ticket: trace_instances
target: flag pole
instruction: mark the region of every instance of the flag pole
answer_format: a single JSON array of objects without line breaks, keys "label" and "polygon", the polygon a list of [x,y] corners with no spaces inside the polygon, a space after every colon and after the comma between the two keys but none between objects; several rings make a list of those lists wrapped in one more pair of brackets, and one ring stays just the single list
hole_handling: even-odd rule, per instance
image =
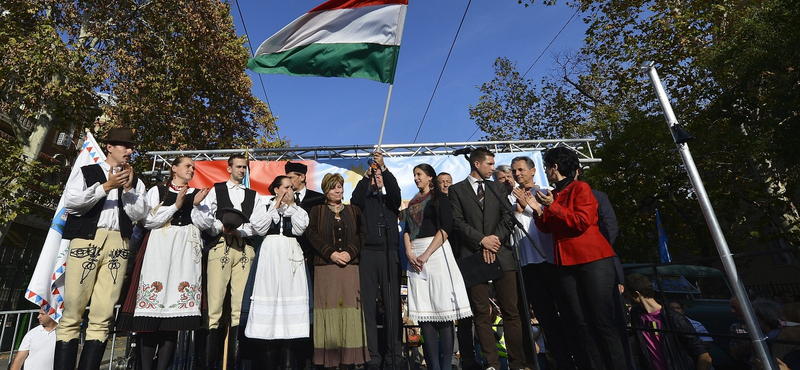
[{"label": "flag pole", "polygon": [[389,87],[383,118],[381,129],[376,151],[381,152],[381,146],[386,124],[391,97],[393,88],[393,84],[390,84]]},{"label": "flag pole", "polygon": [[653,62],[645,62],[640,67],[641,72],[648,74],[653,86],[669,128],[681,157],[705,218],[732,289],[741,306],[742,314],[752,342],[754,352],[765,370],[777,370],[778,368],[769,352],[765,337],[762,333],[743,284],[739,276],[735,262],[703,184],[688,146],[687,141],[693,139],[680,125],[675,116]]}]

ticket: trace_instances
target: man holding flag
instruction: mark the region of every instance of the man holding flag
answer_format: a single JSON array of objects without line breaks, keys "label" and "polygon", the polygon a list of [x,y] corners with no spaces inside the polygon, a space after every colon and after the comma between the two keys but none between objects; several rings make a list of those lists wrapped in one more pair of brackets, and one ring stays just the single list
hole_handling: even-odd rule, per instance
[{"label": "man holding flag", "polygon": [[105,141],[108,156],[105,162],[87,165],[80,168],[82,180],[68,182],[63,197],[67,217],[62,238],[70,240],[65,272],[64,312],[60,320],[54,359],[55,369],[71,370],[75,368],[82,318],[87,306],[91,302],[91,308],[79,365],[79,369],[99,369],[113,320],[114,306],[120,295],[129,256],[128,242],[133,230],[133,223],[144,218],[148,210],[145,200],[145,185],[134,176],[133,170],[128,162],[135,144],[133,128],[115,128],[110,130]]}]

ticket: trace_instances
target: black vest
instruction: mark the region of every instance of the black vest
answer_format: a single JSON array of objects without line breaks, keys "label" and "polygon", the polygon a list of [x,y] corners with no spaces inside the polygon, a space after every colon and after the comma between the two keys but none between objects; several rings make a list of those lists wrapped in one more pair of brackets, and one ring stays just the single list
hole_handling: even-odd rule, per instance
[{"label": "black vest", "polygon": [[[221,210],[225,208],[235,208],[229,196],[227,186],[227,182],[221,182],[219,183],[215,183],[214,187],[217,199],[217,209],[215,215],[217,219],[222,220],[222,214]],[[253,189],[245,189],[245,194],[244,199],[241,205],[241,211],[249,218],[252,214],[255,203],[255,198],[257,194]]]},{"label": "black vest", "polygon": [[[281,226],[283,227],[283,231],[282,235],[294,238],[298,237],[292,233],[292,227],[291,216],[282,216],[281,221],[282,225],[278,224],[272,223],[266,235],[281,235]],[[265,207],[269,210],[269,204]]]},{"label": "black vest", "polygon": [[[68,214],[63,231],[62,239],[94,239],[100,215],[103,209],[105,196],[87,212],[83,215],[79,216],[72,214]],[[123,191],[122,187],[111,191],[118,191],[118,198],[117,202],[120,232],[123,238],[130,238],[133,230],[133,223],[124,210],[121,196]],[[87,187],[91,186],[96,183],[103,183],[107,181],[105,172],[100,165],[94,164],[81,167],[81,171]],[[138,178],[134,178],[133,183],[134,189],[138,183]]]},{"label": "black vest", "polygon": [[[171,225],[180,226],[192,224],[191,212],[193,208],[193,204],[195,193],[185,194],[184,202],[181,208],[176,211],[172,216]],[[163,203],[162,206],[170,206],[176,203],[177,197],[177,193],[171,192],[167,192],[166,185],[158,185],[157,187],[159,194],[159,199],[163,199]],[[166,192],[166,198],[164,197]]]}]

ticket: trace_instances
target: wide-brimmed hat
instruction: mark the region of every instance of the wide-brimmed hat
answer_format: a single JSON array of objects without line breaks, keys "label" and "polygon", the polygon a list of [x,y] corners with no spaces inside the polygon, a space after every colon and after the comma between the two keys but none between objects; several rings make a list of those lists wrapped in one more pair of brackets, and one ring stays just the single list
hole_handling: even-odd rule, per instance
[{"label": "wide-brimmed hat", "polygon": [[138,142],[134,140],[135,129],[130,128],[112,128],[108,133],[104,141],[112,144],[116,143],[136,145]]},{"label": "wide-brimmed hat", "polygon": [[303,174],[307,174],[307,166],[304,164],[296,162],[292,162],[290,161],[285,164],[285,173],[288,174],[292,172],[295,172]]},{"label": "wide-brimmed hat", "polygon": [[230,229],[236,229],[245,223],[249,222],[249,218],[241,211],[234,208],[224,208],[219,210],[222,214],[221,220],[225,228]]}]

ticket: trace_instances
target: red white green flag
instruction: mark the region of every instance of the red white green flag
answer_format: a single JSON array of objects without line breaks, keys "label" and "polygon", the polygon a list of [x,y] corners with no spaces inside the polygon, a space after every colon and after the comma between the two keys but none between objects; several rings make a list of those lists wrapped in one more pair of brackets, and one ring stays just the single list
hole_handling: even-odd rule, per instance
[{"label": "red white green flag", "polygon": [[262,43],[253,57],[248,62],[248,68],[254,72],[266,74],[284,74],[302,76],[343,77],[365,78],[385,83],[393,83],[408,0],[330,0],[320,5],[298,18]]}]

